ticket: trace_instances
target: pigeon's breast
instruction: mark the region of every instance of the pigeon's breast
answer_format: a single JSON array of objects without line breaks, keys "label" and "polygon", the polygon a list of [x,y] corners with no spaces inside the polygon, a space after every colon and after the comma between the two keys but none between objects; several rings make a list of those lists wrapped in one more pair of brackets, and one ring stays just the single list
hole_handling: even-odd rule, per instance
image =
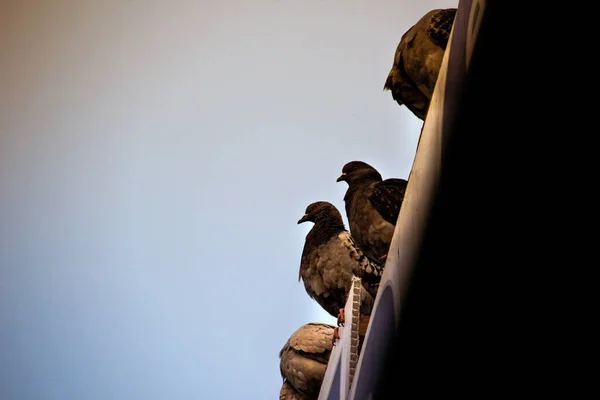
[{"label": "pigeon's breast", "polygon": [[317,269],[323,277],[323,282],[327,287],[345,290],[350,285],[355,261],[351,259],[350,254],[343,244],[339,237],[334,237],[325,244],[321,246],[317,249]]},{"label": "pigeon's breast", "polygon": [[318,246],[311,252],[308,258],[308,267],[302,273],[306,289],[313,296],[323,296],[328,297],[331,295],[343,295],[351,283],[353,265],[350,258],[349,253],[345,251],[338,237],[334,237],[325,243]]}]

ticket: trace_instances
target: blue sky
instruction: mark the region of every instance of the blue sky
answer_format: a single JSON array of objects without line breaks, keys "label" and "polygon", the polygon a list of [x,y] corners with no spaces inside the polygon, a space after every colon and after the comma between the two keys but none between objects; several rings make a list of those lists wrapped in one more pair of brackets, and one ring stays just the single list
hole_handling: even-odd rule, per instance
[{"label": "blue sky", "polygon": [[300,255],[310,224],[296,225],[309,202],[328,200],[342,210],[346,184],[334,182],[345,162],[358,159],[371,163],[386,177],[408,178],[421,122],[382,90],[400,36],[429,9],[456,6],[457,1],[182,1],[25,1],[7,0],[0,4],[0,303],[0,398],[5,400],[52,399],[276,399],[281,385],[277,354],[291,333],[304,323],[315,321],[333,322],[305,292],[298,278]]}]

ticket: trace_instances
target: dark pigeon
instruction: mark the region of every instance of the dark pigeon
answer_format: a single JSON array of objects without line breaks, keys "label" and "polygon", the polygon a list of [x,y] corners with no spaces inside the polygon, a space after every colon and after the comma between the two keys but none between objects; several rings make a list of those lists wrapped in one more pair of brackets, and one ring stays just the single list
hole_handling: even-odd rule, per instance
[{"label": "dark pigeon", "polygon": [[297,329],[290,337],[280,352],[280,371],[284,382],[280,391],[280,400],[311,399],[317,399],[319,394],[332,348],[332,340],[335,327],[324,323],[308,323]]},{"label": "dark pigeon", "polygon": [[343,311],[354,276],[361,278],[362,285],[365,290],[361,290],[361,313],[369,316],[383,271],[383,265],[370,260],[360,249],[345,226],[341,215],[336,207],[329,202],[321,201],[310,204],[307,208],[303,217],[299,220],[298,224],[308,221],[313,222],[314,226],[307,234],[301,260],[299,279],[303,280],[306,292],[331,315],[338,318],[338,323],[343,323]]},{"label": "dark pigeon", "polygon": [[348,188],[344,197],[346,212],[352,237],[363,252],[374,262],[383,263],[387,256],[407,185],[407,180],[394,178],[383,180],[379,172],[367,163],[360,161],[353,161],[344,165],[341,175],[336,182],[344,181],[348,183]]},{"label": "dark pigeon", "polygon": [[384,90],[390,90],[393,98],[399,105],[404,105],[417,117],[424,120],[427,113],[452,28],[456,12],[456,7],[446,9],[437,9],[430,11],[426,14],[402,36],[396,50],[393,64],[384,86]]}]

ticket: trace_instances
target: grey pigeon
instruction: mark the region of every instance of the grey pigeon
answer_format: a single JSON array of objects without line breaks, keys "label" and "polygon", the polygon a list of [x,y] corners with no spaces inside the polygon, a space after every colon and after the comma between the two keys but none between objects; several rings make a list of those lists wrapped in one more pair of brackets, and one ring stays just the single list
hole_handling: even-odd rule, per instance
[{"label": "grey pigeon", "polygon": [[373,167],[363,161],[352,161],[344,165],[341,176],[337,178],[337,182],[345,181],[348,185],[344,200],[350,231],[355,241],[360,248],[372,261],[381,263],[385,261],[393,235],[407,185],[407,180],[395,178],[383,180],[381,174]]},{"label": "grey pigeon", "polygon": [[350,233],[345,227],[340,212],[333,204],[323,201],[319,201],[311,204],[306,208],[305,215],[299,220],[298,224],[308,221],[315,223],[307,235],[301,258],[299,278],[303,280],[306,291],[319,305],[331,315],[338,318],[338,324],[343,323],[344,318],[343,311],[354,276],[361,278],[362,285],[365,290],[361,290],[361,314],[369,316],[383,271],[383,265],[370,260],[358,247]]},{"label": "grey pigeon", "polygon": [[332,340],[335,326],[322,323],[309,323],[300,327],[293,333],[280,351],[280,371],[284,381],[280,393],[280,400],[289,400],[300,399],[304,400],[317,399],[322,383],[332,348]]},{"label": "grey pigeon", "polygon": [[417,117],[424,120],[428,110],[450,34],[456,12],[456,7],[446,9],[436,9],[428,12],[402,36],[396,50],[393,64],[384,86],[384,90],[390,90],[393,98],[399,105],[404,105]]}]

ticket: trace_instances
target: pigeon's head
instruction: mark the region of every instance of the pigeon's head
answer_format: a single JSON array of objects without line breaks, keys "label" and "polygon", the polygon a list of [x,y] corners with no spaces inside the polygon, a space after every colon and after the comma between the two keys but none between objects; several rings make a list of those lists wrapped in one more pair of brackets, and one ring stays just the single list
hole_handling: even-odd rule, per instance
[{"label": "pigeon's head", "polygon": [[345,164],[342,170],[341,176],[337,178],[336,182],[346,181],[349,185],[363,181],[381,181],[382,177],[378,171],[367,163],[360,161],[352,161]]},{"label": "pigeon's head", "polygon": [[341,215],[336,207],[332,204],[328,202],[324,201],[319,201],[311,204],[307,207],[305,213],[302,218],[298,222],[298,224],[309,221],[316,224],[322,221],[339,222],[343,222]]}]

